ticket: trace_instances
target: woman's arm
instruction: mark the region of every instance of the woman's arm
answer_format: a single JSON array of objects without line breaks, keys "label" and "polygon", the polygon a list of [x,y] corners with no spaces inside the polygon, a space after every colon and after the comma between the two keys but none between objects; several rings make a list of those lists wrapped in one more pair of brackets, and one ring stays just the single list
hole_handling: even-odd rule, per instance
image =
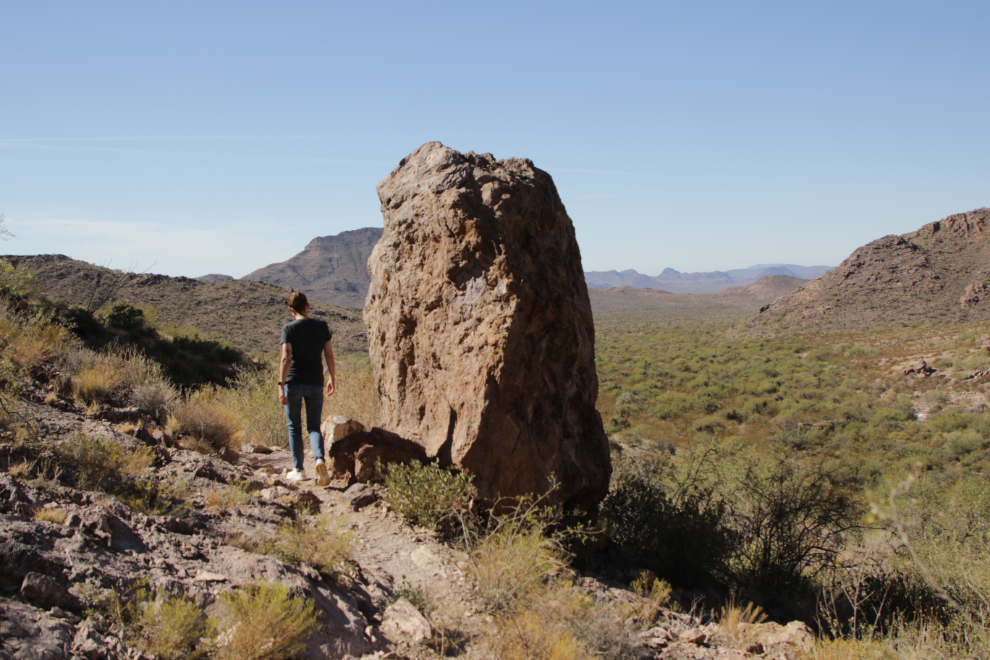
[{"label": "woman's arm", "polygon": [[324,353],[329,373],[329,377],[326,386],[326,392],[327,396],[331,396],[334,392],[336,379],[335,374],[335,361],[332,344],[332,340],[327,340],[324,349]]},{"label": "woman's arm", "polygon": [[288,405],[288,400],[285,394],[284,385],[290,369],[292,356],[292,345],[288,343],[283,343],[280,365],[278,387],[278,394],[280,405]]}]

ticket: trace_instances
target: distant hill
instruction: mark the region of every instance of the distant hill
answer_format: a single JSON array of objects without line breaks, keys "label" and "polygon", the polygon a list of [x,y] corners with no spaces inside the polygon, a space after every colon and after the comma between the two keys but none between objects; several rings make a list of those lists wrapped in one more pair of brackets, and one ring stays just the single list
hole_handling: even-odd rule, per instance
[{"label": "distant hill", "polygon": [[[34,274],[34,281],[43,294],[75,304],[87,305],[97,284],[118,277],[126,278],[126,284],[116,295],[116,300],[155,309],[157,324],[165,330],[171,325],[195,328],[206,336],[222,339],[235,346],[250,352],[273,352],[278,350],[281,326],[290,319],[287,312],[287,289],[260,282],[234,280],[209,282],[188,278],[149,274],[126,274],[59,255],[11,256],[1,257],[13,264],[27,266]],[[365,327],[359,311],[313,302],[313,316],[327,320],[334,332],[334,344],[338,351],[367,351],[367,339]]]},{"label": "distant hill", "polygon": [[744,287],[757,281],[766,275],[788,276],[803,279],[812,279],[821,275],[830,270],[830,266],[814,266],[808,267],[791,264],[761,264],[750,268],[722,271],[683,273],[667,267],[656,277],[641,274],[634,270],[616,271],[589,271],[584,274],[587,285],[595,288],[624,287],[663,289],[672,293],[713,294],[733,286]]},{"label": "distant hill", "polygon": [[983,208],[971,212],[953,215],[901,236],[889,235],[858,248],[840,266],[795,292],[769,304],[748,324],[752,333],[765,335],[790,330],[835,331],[884,326],[905,326],[924,321],[941,322],[961,322],[987,319],[990,314],[990,209]]},{"label": "distant hill", "polygon": [[196,278],[197,280],[205,282],[216,282],[229,281],[234,279],[233,277],[228,275],[222,274],[208,274]]},{"label": "distant hill", "polygon": [[248,274],[243,279],[270,283],[278,286],[300,290],[313,299],[344,307],[363,308],[370,281],[367,264],[370,253],[384,232],[382,228],[363,228],[334,235],[315,238],[298,254],[284,262],[272,264]]},{"label": "distant hill", "polygon": [[714,294],[679,294],[657,289],[629,287],[589,288],[589,295],[596,321],[616,315],[616,320],[631,313],[638,313],[637,318],[643,319],[643,312],[650,312],[651,318],[659,319],[688,316],[694,317],[705,316],[722,320],[736,320],[755,314],[760,307],[781,296],[792,292],[807,284],[807,280],[781,275],[768,275],[745,287],[730,287]]}]

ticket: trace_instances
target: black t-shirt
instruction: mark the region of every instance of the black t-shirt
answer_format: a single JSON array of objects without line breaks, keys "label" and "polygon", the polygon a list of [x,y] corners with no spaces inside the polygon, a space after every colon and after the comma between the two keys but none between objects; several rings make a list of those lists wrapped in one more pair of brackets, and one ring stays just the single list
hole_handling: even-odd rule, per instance
[{"label": "black t-shirt", "polygon": [[292,355],[290,368],[286,382],[309,385],[323,385],[323,359],[325,343],[333,337],[328,325],[325,321],[303,317],[282,326],[281,343],[292,345]]}]

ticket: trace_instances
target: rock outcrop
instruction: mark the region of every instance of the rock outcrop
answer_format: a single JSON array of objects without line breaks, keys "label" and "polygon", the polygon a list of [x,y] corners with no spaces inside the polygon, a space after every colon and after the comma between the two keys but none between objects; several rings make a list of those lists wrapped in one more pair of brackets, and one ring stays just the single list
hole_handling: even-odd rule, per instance
[{"label": "rock outcrop", "polygon": [[381,400],[383,427],[424,447],[428,455],[473,473],[482,499],[546,492],[556,480],[552,500],[590,509],[605,495],[611,471],[607,439],[595,403],[598,387],[594,361],[594,327],[574,229],[550,176],[525,159],[496,160],[489,154],[462,154],[435,142],[423,145],[404,160],[377,186],[386,228],[368,263],[372,280],[364,312],[369,331],[369,352]]},{"label": "rock outcrop", "polygon": [[879,326],[905,326],[925,321],[936,323],[956,323],[985,319],[990,309],[990,269],[990,209],[985,208],[950,216],[904,235],[883,237],[857,249],[835,269],[765,307],[749,324],[748,334],[769,335],[785,331],[847,331]]}]

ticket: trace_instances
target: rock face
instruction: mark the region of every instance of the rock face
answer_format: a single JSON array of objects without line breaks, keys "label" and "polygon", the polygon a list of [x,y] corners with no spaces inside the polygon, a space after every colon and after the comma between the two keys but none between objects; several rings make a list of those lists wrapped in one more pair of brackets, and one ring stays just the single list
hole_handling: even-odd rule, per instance
[{"label": "rock face", "polygon": [[594,327],[574,229],[550,177],[526,159],[495,160],[490,154],[462,154],[433,141],[418,148],[377,186],[386,228],[368,263],[372,279],[364,312],[369,331],[369,351],[382,406],[383,427],[423,446],[428,455],[472,472],[482,499],[547,492],[552,474],[558,485],[553,501],[590,508],[605,495],[611,471],[607,439],[595,403],[598,385],[594,362]]}]

